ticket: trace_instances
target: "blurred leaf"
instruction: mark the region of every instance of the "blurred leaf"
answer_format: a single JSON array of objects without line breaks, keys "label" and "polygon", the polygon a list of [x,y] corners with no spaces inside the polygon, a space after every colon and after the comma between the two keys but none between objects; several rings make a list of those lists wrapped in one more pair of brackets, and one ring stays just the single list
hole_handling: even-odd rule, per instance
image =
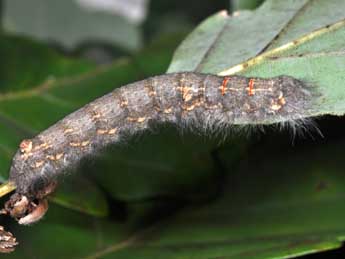
[{"label": "blurred leaf", "polygon": [[137,0],[133,1],[123,0],[106,0],[101,1],[97,0],[74,0],[79,4],[84,7],[90,9],[90,11],[101,11],[118,15],[125,17],[129,21],[136,24],[140,24],[146,17],[147,13],[147,7],[149,0]]},{"label": "blurred leaf", "polygon": [[88,179],[80,175],[76,175],[74,176],[67,177],[60,180],[60,184],[56,191],[50,198],[53,202],[62,206],[75,210],[86,213],[90,215],[101,217],[107,216],[109,211],[108,205],[103,192],[92,182]]},{"label": "blurred leaf", "polygon": [[243,162],[241,169],[236,172],[231,171],[228,188],[223,198],[202,208],[192,208],[181,211],[175,219],[163,225],[153,239],[152,235],[146,242],[139,242],[121,251],[115,251],[108,256],[100,255],[99,258],[134,258],[141,255],[150,258],[191,258],[197,254],[199,258],[249,258],[253,259],[266,258],[286,258],[307,253],[339,247],[344,239],[345,225],[343,218],[345,214],[345,207],[343,201],[345,194],[344,188],[345,178],[343,172],[345,168],[342,162],[342,145],[314,150],[309,149],[292,155],[283,151],[279,152],[262,147],[256,152],[252,152],[249,160]]},{"label": "blurred leaf", "polygon": [[86,72],[96,66],[88,62],[80,60],[75,60],[64,57],[47,46],[28,39],[2,34],[0,34],[0,54],[1,58],[0,69],[0,91],[3,94],[9,91],[13,93],[23,90],[28,90],[34,88],[43,87],[57,79]]},{"label": "blurred leaf", "polygon": [[219,176],[215,171],[214,162],[210,151],[216,146],[216,142],[209,139],[197,137],[190,134],[179,135],[176,130],[170,129],[160,129],[158,134],[150,133],[130,141],[124,146],[116,148],[110,152],[102,159],[96,163],[85,165],[88,169],[97,180],[114,198],[129,201],[137,201],[155,198],[167,197],[187,200],[191,199],[198,200],[206,199],[211,195],[217,191]]},{"label": "blurred leaf", "polygon": [[[85,216],[81,219],[70,212],[62,212],[63,218],[57,217],[55,208],[49,213],[46,220],[25,231],[21,228],[14,232],[21,231],[18,238],[21,243],[17,252],[12,254],[8,258],[115,258],[195,258],[231,258],[238,259],[290,258],[296,256],[339,247],[345,239],[345,225],[344,220],[345,212],[344,197],[345,169],[341,152],[344,142],[320,148],[307,149],[296,151],[272,149],[272,146],[262,146],[256,152],[252,151],[249,158],[243,162],[239,170],[233,171],[231,166],[231,173],[224,197],[212,203],[199,207],[192,207],[181,211],[174,217],[144,228],[137,228],[127,224],[112,223],[96,220],[91,221]],[[226,159],[228,155],[225,150],[221,155]]]},{"label": "blurred leaf", "polygon": [[25,1],[17,0],[6,0],[3,12],[3,26],[5,31],[18,34],[22,34],[42,40],[57,42],[68,48],[72,49],[84,42],[100,42],[115,45],[126,50],[131,51],[138,50],[142,43],[141,34],[139,26],[131,23],[124,18],[106,12],[96,11],[92,11],[78,4],[77,1],[63,0],[56,1],[52,0],[29,0]]},{"label": "blurred leaf", "polygon": [[189,32],[202,20],[212,14],[220,10],[228,9],[229,5],[228,0],[216,0],[218,1],[210,0],[192,0],[186,1],[178,0],[172,1],[150,0],[150,12],[148,18],[143,25],[144,25],[145,38],[155,35],[159,35],[162,33],[172,33],[177,31],[180,32],[182,31]]},{"label": "blurred leaf", "polygon": [[40,223],[29,227],[15,225],[11,231],[15,233],[20,244],[14,253],[5,256],[8,258],[54,258],[58,259],[67,258],[81,258],[98,250],[103,249],[113,243],[119,243],[132,233],[123,225],[95,218],[53,205],[49,207],[49,212]]},{"label": "blurred leaf", "polygon": [[230,0],[230,4],[232,8],[232,10],[237,10],[250,9],[254,9],[258,7],[265,0]]},{"label": "blurred leaf", "polygon": [[[184,17],[193,23],[198,22],[215,12],[219,11],[217,10],[227,9],[229,5],[229,0],[220,0],[216,1],[210,0],[192,0],[186,1],[180,0],[172,1],[150,0],[150,15],[148,20],[153,19],[151,17],[157,18],[157,16],[172,16],[176,15],[182,17]],[[175,18],[175,22],[177,22]]]}]

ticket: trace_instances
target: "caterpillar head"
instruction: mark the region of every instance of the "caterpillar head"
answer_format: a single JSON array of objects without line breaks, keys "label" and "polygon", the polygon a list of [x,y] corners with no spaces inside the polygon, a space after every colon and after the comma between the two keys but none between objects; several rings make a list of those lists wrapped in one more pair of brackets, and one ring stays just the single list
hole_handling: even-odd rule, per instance
[{"label": "caterpillar head", "polygon": [[40,220],[44,216],[48,209],[48,203],[47,196],[55,190],[56,186],[56,182],[52,182],[52,183],[39,190],[34,196],[27,196],[23,194],[18,193],[14,193],[10,198],[5,204],[5,208],[3,210],[3,214],[9,215],[17,220],[19,224],[25,225],[29,225],[34,223]]}]

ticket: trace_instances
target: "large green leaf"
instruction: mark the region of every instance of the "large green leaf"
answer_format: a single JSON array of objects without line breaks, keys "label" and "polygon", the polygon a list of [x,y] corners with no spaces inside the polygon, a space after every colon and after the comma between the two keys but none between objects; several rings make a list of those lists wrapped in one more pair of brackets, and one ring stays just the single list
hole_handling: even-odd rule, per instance
[{"label": "large green leaf", "polygon": [[345,105],[344,101],[345,95],[344,87],[345,73],[345,47],[343,43],[345,39],[345,20],[331,27],[319,36],[315,36],[314,38],[303,43],[298,43],[290,49],[275,52],[274,50],[264,55],[262,60],[245,69],[240,73],[248,76],[257,75],[264,77],[274,76],[284,74],[293,76],[307,81],[315,87],[315,91],[320,97],[315,98],[313,111],[311,113],[312,116],[318,116],[326,114],[337,115],[343,115],[345,112]]},{"label": "large green leaf", "polygon": [[107,216],[109,212],[108,203],[101,189],[90,180],[80,175],[76,175],[62,180],[62,183],[54,194],[50,196],[50,200],[51,200],[56,204],[91,215],[101,217]]},{"label": "large green leaf", "polygon": [[316,96],[310,116],[318,116],[326,114],[341,115],[345,113],[344,99],[345,95],[343,84],[345,77],[345,47],[343,43],[345,39],[345,14],[341,11],[345,6],[345,1],[272,1],[268,0],[254,12],[245,12],[233,17],[229,17],[223,12],[215,15],[207,20],[196,29],[178,49],[168,71],[172,72],[188,70],[209,73],[214,73],[222,75],[241,74],[248,76],[265,77],[272,77],[280,75],[289,75],[306,81],[315,87]]},{"label": "large green leaf", "polygon": [[[342,159],[342,143],[333,144],[321,148],[292,150],[288,148],[277,153],[278,145],[264,145],[242,162],[239,170],[233,171],[233,167],[227,168],[231,173],[222,198],[203,206],[194,206],[181,211],[175,217],[144,227],[137,227],[133,224],[113,223],[92,219],[69,212],[65,212],[53,207],[45,220],[29,229],[15,229],[21,244],[17,252],[8,258],[67,258],[196,258],[249,258],[253,259],[274,258],[290,258],[295,256],[339,247],[345,239],[345,224],[343,219],[345,215],[345,191],[343,187],[345,183],[344,166]],[[226,157],[230,154],[226,149],[220,156]],[[146,214],[153,208],[146,207]],[[59,218],[60,214],[65,215],[63,219]]]},{"label": "large green leaf", "polygon": [[[119,148],[115,148],[100,160],[95,163],[86,165],[88,169],[101,185],[115,198],[128,201],[137,201],[160,197],[179,197],[185,199],[202,199],[213,193],[217,186],[218,176],[214,171],[214,162],[210,152],[217,142],[190,134],[179,135],[175,130],[170,128],[164,129],[160,128],[159,134],[150,133],[128,142],[126,145]],[[203,192],[199,192],[202,187]]]},{"label": "large green leaf", "polygon": [[344,1],[340,0],[325,1],[319,0],[309,0],[297,1],[293,0],[283,1],[277,1],[267,0],[256,11],[241,11],[235,16],[230,16],[224,11],[221,12],[209,18],[197,27],[184,41],[177,50],[167,72],[190,71],[196,71],[216,74],[255,56],[270,48],[274,48],[298,38],[319,28],[336,22],[345,18],[343,10],[345,6]]},{"label": "large green leaf", "polygon": [[300,9],[306,4],[307,0],[297,1],[290,0],[286,1],[267,1],[258,9],[254,12],[248,11],[242,11],[236,16],[229,16],[225,10],[209,18],[196,28],[185,40],[177,50],[167,72],[190,71],[194,71],[212,73],[217,73],[227,68],[231,65],[235,65],[260,53],[283,29]]},{"label": "large green leaf", "polygon": [[[153,237],[149,235],[149,240],[138,243],[120,251],[110,252],[108,257],[98,256],[102,258],[133,258],[140,255],[149,258],[191,258],[196,255],[200,258],[285,258],[340,246],[344,239],[345,227],[343,220],[345,209],[343,202],[345,192],[343,187],[345,182],[342,158],[338,151],[343,147],[339,144],[338,148],[332,146],[312,151],[309,150],[291,155],[287,152],[281,152],[277,155],[275,150],[270,151],[262,147],[247,160],[243,162],[241,169],[231,175],[229,185],[223,198],[202,208],[193,208],[182,211],[174,220],[163,225]],[[264,155],[262,149],[266,150]]]},{"label": "large green leaf", "polygon": [[82,73],[87,71],[95,66],[89,62],[69,59],[60,55],[55,51],[48,47],[31,40],[19,37],[0,34],[0,54],[1,58],[0,69],[0,90],[2,94],[6,93],[10,91],[12,93],[21,91],[39,87],[39,86],[43,87],[57,79]]},{"label": "large green leaf", "polygon": [[106,220],[102,220],[72,211],[73,210],[64,209],[56,205],[50,207],[49,212],[45,218],[38,224],[28,228],[20,226],[15,226],[13,230],[16,234],[20,244],[15,252],[5,257],[9,258],[81,258],[96,251],[114,243],[120,242],[131,233],[130,229],[123,225]]},{"label": "large green leaf", "polygon": [[258,7],[258,6],[264,2],[264,0],[230,0],[230,5],[232,8],[232,10],[237,10],[250,9],[254,9]]}]

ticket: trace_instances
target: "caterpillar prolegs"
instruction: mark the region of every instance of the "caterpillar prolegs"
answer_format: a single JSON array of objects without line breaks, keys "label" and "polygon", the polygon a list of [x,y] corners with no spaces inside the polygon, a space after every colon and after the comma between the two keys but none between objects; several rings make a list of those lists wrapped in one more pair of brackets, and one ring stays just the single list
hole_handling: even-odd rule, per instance
[{"label": "caterpillar prolegs", "polygon": [[[312,105],[312,96],[309,85],[300,80],[287,76],[281,76],[268,79],[237,76],[225,77],[190,72],[167,74],[153,77],[118,88],[106,95],[95,100],[64,118],[32,139],[22,141],[18,150],[14,157],[10,172],[10,181],[16,185],[16,193],[7,207],[7,211],[13,211],[13,207],[26,205],[32,209],[21,209],[19,213],[11,215],[19,219],[19,223],[28,224],[38,220],[39,216],[33,216],[36,207],[40,209],[43,214],[47,209],[43,198],[52,191],[56,177],[71,167],[75,166],[85,157],[95,153],[106,146],[121,141],[124,137],[150,128],[152,124],[167,122],[182,126],[192,125],[202,129],[213,129],[226,125],[261,124],[294,121],[307,117]],[[32,200],[40,200],[36,206],[30,205]]]}]

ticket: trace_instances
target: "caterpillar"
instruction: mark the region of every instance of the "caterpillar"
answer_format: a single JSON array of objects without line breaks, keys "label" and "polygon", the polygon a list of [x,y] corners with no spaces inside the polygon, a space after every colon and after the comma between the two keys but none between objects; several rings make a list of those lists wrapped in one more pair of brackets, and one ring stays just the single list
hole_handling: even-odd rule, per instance
[{"label": "caterpillar", "polygon": [[16,187],[16,192],[5,207],[5,211],[18,219],[20,224],[30,224],[40,219],[47,209],[45,198],[55,187],[56,177],[76,165],[84,158],[97,152],[107,146],[119,142],[124,138],[142,131],[157,123],[172,123],[182,127],[192,125],[203,130],[211,130],[226,126],[247,124],[256,125],[286,122],[295,122],[308,116],[312,108],[312,100],[311,87],[305,82],[289,76],[284,75],[272,78],[249,78],[241,76],[222,77],[214,75],[188,72],[156,76],[120,87],[88,104],[59,121],[32,139],[27,139],[22,141],[13,159],[9,179]]}]

